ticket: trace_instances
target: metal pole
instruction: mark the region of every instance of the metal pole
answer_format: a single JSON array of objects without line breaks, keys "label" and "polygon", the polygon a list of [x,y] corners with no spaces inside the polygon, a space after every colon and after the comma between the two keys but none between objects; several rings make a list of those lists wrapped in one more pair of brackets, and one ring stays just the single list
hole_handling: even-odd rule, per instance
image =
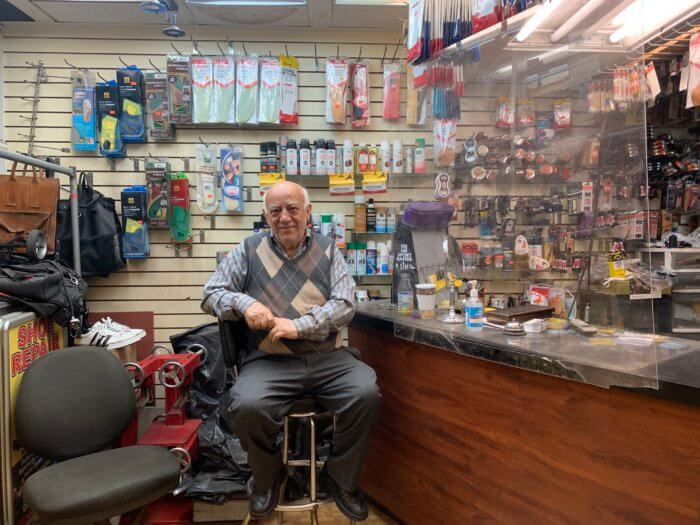
[{"label": "metal pole", "polygon": [[80,240],[78,216],[79,204],[78,195],[77,178],[75,168],[71,168],[71,173],[69,177],[70,193],[70,201],[71,207],[70,211],[71,219],[71,235],[73,259],[73,266],[76,273],[81,277],[81,261]]},{"label": "metal pole", "polygon": [[6,159],[12,161],[38,167],[47,170],[75,177],[75,169],[73,168],[63,166],[45,161],[15,152],[0,148],[0,158]]}]

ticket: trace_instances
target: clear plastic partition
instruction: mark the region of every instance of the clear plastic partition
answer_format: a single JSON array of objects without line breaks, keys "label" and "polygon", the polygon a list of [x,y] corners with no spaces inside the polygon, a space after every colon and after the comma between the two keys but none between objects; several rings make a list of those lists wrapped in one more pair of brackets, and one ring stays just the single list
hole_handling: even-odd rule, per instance
[{"label": "clear plastic partition", "polygon": [[[438,206],[420,210],[416,202],[406,204],[392,244],[394,263],[392,306],[362,305],[377,316],[393,319],[396,336],[462,353],[596,385],[657,388],[659,378],[700,387],[700,359],[695,373],[677,375],[700,351],[695,329],[700,323],[700,290],[682,292],[700,281],[691,270],[698,265],[699,239],[691,235],[697,227],[699,108],[694,108],[692,85],[700,92],[700,79],[693,69],[691,42],[700,2],[604,1],[555,1],[515,3],[496,10],[495,18],[476,18],[475,7],[489,2],[467,2],[471,25],[447,24],[437,43],[414,24],[421,2],[412,2],[407,52],[415,82],[427,82],[431,104],[436,181],[414,182],[433,188],[435,201],[449,204],[454,212],[446,218]],[[667,258],[686,262],[678,273],[668,266]],[[415,51],[415,41],[432,40]],[[685,251],[673,259],[673,249]]]}]

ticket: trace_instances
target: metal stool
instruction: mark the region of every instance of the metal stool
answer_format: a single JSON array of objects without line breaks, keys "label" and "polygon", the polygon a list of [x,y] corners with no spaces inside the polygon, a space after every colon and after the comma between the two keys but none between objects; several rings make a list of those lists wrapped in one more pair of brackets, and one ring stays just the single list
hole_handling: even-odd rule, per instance
[{"label": "metal stool", "polygon": [[[318,525],[318,508],[328,505],[334,502],[333,498],[328,498],[318,501],[316,496],[317,488],[317,468],[323,468],[323,462],[316,459],[316,424],[314,418],[328,412],[311,397],[304,397],[294,402],[289,413],[284,419],[282,451],[282,459],[285,467],[309,467],[309,476],[310,496],[289,502],[284,501],[285,490],[288,477],[286,474],[281,486],[279,501],[275,508],[278,524],[283,523],[284,512],[310,512],[312,525]],[[290,419],[309,419],[310,449],[309,459],[302,459],[294,460],[289,458],[289,425]],[[242,525],[248,525],[251,520],[249,513],[244,520]],[[354,525],[355,522],[351,520],[350,524]]]}]

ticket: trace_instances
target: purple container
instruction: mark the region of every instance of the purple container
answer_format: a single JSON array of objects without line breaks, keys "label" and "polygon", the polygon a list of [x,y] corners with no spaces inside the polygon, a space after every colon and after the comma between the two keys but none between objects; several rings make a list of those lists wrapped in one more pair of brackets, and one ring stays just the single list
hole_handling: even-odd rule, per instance
[{"label": "purple container", "polygon": [[455,209],[448,204],[443,202],[427,201],[411,201],[406,204],[403,215],[403,222],[414,229],[442,229],[448,226]]}]

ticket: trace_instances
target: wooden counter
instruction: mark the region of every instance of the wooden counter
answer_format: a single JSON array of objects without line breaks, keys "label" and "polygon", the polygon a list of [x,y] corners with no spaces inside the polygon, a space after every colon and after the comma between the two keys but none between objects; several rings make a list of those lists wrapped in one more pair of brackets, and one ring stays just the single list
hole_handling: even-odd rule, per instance
[{"label": "wooden counter", "polygon": [[371,322],[358,315],[349,328],[349,343],[361,350],[363,360],[376,370],[383,399],[382,412],[373,434],[361,484],[367,495],[404,522],[417,525],[487,523],[522,524],[700,524],[700,407],[613,388],[607,389],[503,365],[396,338],[389,323]]}]

